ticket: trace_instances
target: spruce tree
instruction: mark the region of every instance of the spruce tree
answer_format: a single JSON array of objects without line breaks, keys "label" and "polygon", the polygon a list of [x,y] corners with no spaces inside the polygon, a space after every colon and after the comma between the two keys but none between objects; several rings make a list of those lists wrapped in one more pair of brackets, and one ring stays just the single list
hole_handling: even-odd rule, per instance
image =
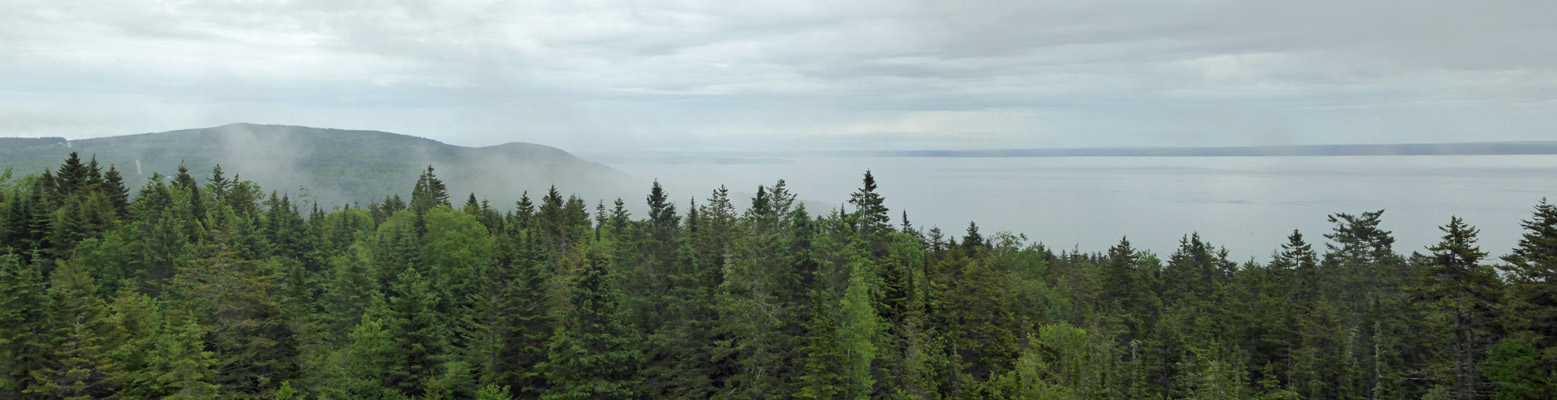
[{"label": "spruce tree", "polygon": [[373,268],[369,252],[363,244],[357,244],[343,254],[333,257],[325,276],[329,281],[325,284],[321,299],[321,309],[317,317],[329,339],[344,339],[371,309],[374,299],[382,295],[376,278],[377,273]]},{"label": "spruce tree", "polygon": [[1522,221],[1521,225],[1525,230],[1520,241],[1510,254],[1502,259],[1509,264],[1501,267],[1510,280],[1510,294],[1513,312],[1509,313],[1513,327],[1531,334],[1536,346],[1547,354],[1550,360],[1557,362],[1557,336],[1557,206],[1543,199],[1536,207],[1530,219]]},{"label": "spruce tree", "polygon": [[867,170],[864,176],[862,186],[859,190],[852,194],[849,203],[855,207],[854,217],[857,221],[860,232],[860,238],[870,243],[879,242],[876,238],[879,233],[890,229],[890,219],[887,207],[884,206],[884,198],[876,192],[877,184],[871,172]]},{"label": "spruce tree", "polygon": [[179,295],[196,318],[204,324],[201,328],[212,351],[219,355],[217,367],[219,374],[215,383],[222,386],[225,392],[235,398],[270,397],[283,381],[293,378],[297,372],[293,359],[297,355],[298,347],[292,324],[285,317],[282,307],[273,294],[272,277],[258,271],[259,262],[239,260],[229,251],[219,248],[213,257],[191,261],[174,279]]},{"label": "spruce tree", "polygon": [[413,189],[410,204],[410,208],[419,214],[438,206],[450,206],[448,190],[443,181],[436,177],[433,166],[429,165],[425,171],[420,175]]},{"label": "spruce tree", "polygon": [[876,360],[884,351],[878,344],[884,331],[878,309],[883,307],[878,301],[880,280],[870,263],[863,260],[852,264],[849,285],[841,302],[842,322],[839,332],[839,338],[845,354],[844,377],[847,384],[844,397],[856,399],[868,399],[873,397],[876,387],[875,370]]},{"label": "spruce tree", "polygon": [[802,374],[798,379],[797,385],[800,389],[793,395],[798,398],[815,399],[830,399],[845,398],[851,388],[846,377],[848,373],[848,355],[840,340],[834,308],[828,305],[827,297],[818,290],[813,293],[808,318],[805,324],[806,334],[801,351],[804,353]]},{"label": "spruce tree", "polygon": [[397,389],[408,396],[422,395],[427,380],[436,376],[449,354],[449,320],[438,312],[439,296],[427,279],[414,267],[408,268],[397,277],[389,289],[383,317],[384,330],[392,341],[391,361],[387,367],[382,385]]},{"label": "spruce tree", "polygon": [[150,369],[154,371],[157,384],[165,395],[164,399],[212,399],[229,389],[216,384],[218,378],[217,367],[218,362],[216,353],[207,351],[201,337],[205,332],[193,316],[186,316],[170,323],[159,337],[155,348],[149,357]]},{"label": "spruce tree", "polygon": [[548,343],[558,327],[555,315],[557,307],[546,253],[536,234],[526,234],[515,239],[518,249],[508,263],[511,274],[499,284],[494,311],[496,318],[491,326],[492,334],[499,339],[487,375],[488,382],[511,388],[519,398],[535,398],[545,393],[548,387],[544,367],[548,357]]},{"label": "spruce tree", "polygon": [[390,371],[395,365],[399,350],[392,335],[378,319],[365,316],[348,336],[348,344],[340,358],[340,367],[344,376],[342,387],[344,394],[350,398],[371,399],[386,399],[405,396],[393,385],[389,384]]},{"label": "spruce tree", "polygon": [[129,211],[129,205],[128,196],[129,190],[124,184],[123,179],[112,163],[109,169],[104,175],[104,188],[103,190],[117,214],[121,216],[126,215]]},{"label": "spruce tree", "polygon": [[1464,224],[1459,217],[1452,217],[1450,223],[1440,228],[1444,233],[1443,241],[1429,248],[1433,259],[1427,267],[1421,290],[1429,325],[1437,332],[1432,337],[1434,376],[1447,386],[1449,393],[1456,399],[1481,398],[1486,386],[1479,369],[1487,349],[1500,333],[1495,327],[1500,316],[1496,314],[1502,295],[1502,285],[1495,271],[1480,262],[1487,255],[1475,245],[1478,229]]},{"label": "spruce tree", "polygon": [[652,186],[651,191],[646,200],[649,207],[649,218],[648,222],[652,238],[656,241],[662,243],[669,243],[671,237],[677,228],[679,219],[676,215],[675,204],[669,201],[668,194],[656,180]]},{"label": "spruce tree", "polygon": [[44,382],[39,380],[34,374],[44,371],[50,358],[52,332],[49,309],[50,301],[37,268],[23,264],[17,255],[0,255],[0,393],[1,397],[18,399],[37,396],[31,393],[45,393]]},{"label": "spruce tree", "polygon": [[520,200],[516,201],[516,209],[513,215],[513,220],[512,224],[516,230],[528,229],[532,226],[532,222],[535,212],[535,208],[528,195],[528,191],[524,191],[521,196]]},{"label": "spruce tree", "polygon": [[77,152],[71,152],[69,156],[59,168],[58,173],[55,179],[56,182],[55,189],[59,198],[69,197],[74,196],[88,189],[89,175],[89,170],[85,164],[83,164]]},{"label": "spruce tree", "polygon": [[112,368],[110,378],[119,389],[119,395],[128,398],[149,398],[160,389],[156,375],[147,371],[153,371],[151,354],[160,339],[163,322],[160,309],[152,298],[141,293],[135,287],[123,287],[108,307],[108,323],[110,327],[106,345],[109,364]]},{"label": "spruce tree", "polygon": [[219,202],[223,200],[228,190],[232,189],[233,182],[225,177],[220,164],[216,164],[213,168],[212,175],[208,180],[208,184],[212,191],[214,198]]},{"label": "spruce tree", "polygon": [[52,354],[46,368],[34,373],[34,377],[44,384],[44,391],[63,398],[88,398],[109,394],[111,383],[108,376],[111,368],[110,360],[106,356],[103,344],[110,327],[105,319],[106,305],[98,296],[95,284],[79,262],[60,260],[52,277],[49,292],[53,306],[50,325],[55,329],[47,335],[53,340]]},{"label": "spruce tree", "polygon": [[618,314],[621,295],[612,288],[605,263],[596,256],[592,256],[572,286],[568,299],[569,309],[561,326],[548,343],[548,360],[545,365],[546,377],[551,387],[543,398],[550,399],[638,398],[644,395],[637,387],[642,378],[637,374],[643,363],[643,354],[638,348],[641,339],[630,326],[625,325]]}]

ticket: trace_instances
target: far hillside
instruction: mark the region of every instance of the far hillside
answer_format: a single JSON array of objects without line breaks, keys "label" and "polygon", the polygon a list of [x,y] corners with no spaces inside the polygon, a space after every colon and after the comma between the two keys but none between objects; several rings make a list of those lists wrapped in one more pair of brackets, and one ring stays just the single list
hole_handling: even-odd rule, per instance
[{"label": "far hillside", "polygon": [[515,143],[475,148],[450,145],[429,139],[386,132],[273,125],[234,124],[217,127],[68,141],[62,138],[0,138],[0,167],[14,168],[15,175],[34,174],[56,167],[71,152],[78,152],[84,160],[95,156],[104,170],[114,165],[133,188],[155,173],[172,176],[181,164],[203,180],[219,162],[225,173],[297,196],[307,194],[325,205],[382,200],[387,193],[407,197],[419,174],[430,164],[460,202],[471,192],[491,201],[511,204],[524,191],[543,195],[555,182],[562,193],[576,193],[587,200],[608,199],[639,191],[626,174],[546,145]]}]

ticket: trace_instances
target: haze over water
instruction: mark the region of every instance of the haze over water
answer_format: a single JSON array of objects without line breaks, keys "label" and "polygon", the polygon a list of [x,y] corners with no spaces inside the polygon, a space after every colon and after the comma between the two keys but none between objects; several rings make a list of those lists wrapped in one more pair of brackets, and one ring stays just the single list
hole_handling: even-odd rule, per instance
[{"label": "haze over water", "polygon": [[1507,254],[1523,233],[1519,225],[1543,197],[1557,198],[1557,156],[1171,157],[1066,157],[1042,158],[833,157],[745,158],[710,154],[712,158],[595,157],[642,180],[659,179],[683,205],[692,196],[701,204],[713,188],[728,186],[738,206],[745,206],[754,188],[784,179],[815,214],[846,205],[848,194],[858,189],[863,171],[872,169],[896,224],[904,209],[916,227],[938,226],[949,234],[962,235],[969,221],[976,221],[985,236],[1001,231],[1017,232],[1057,250],[1103,251],[1127,235],[1134,246],[1168,257],[1182,236],[1197,231],[1204,240],[1228,249],[1232,260],[1266,260],[1295,228],[1318,250],[1324,250],[1322,234],[1332,231],[1327,214],[1385,210],[1382,228],[1394,232],[1396,252],[1406,255],[1438,242],[1441,232],[1436,228],[1458,215],[1481,230],[1479,245],[1493,257]]}]

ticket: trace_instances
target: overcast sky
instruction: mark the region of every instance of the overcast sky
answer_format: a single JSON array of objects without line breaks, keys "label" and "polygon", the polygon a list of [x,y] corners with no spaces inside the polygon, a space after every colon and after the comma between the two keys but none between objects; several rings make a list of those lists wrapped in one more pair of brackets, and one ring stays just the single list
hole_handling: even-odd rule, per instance
[{"label": "overcast sky", "polygon": [[7,0],[0,3],[0,136],[62,136],[73,139],[250,122],[393,131],[472,147],[524,140],[580,151],[649,150],[900,149],[1432,142],[1557,139],[1557,1],[1318,0],[1300,1],[980,1],[759,1],[699,0],[635,1],[141,1]]}]

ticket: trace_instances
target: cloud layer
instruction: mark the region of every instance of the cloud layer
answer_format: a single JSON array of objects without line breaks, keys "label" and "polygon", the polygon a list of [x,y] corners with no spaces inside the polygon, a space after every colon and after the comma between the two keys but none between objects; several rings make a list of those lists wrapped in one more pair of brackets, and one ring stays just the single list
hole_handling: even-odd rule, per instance
[{"label": "cloud layer", "polygon": [[112,3],[20,0],[0,6],[0,135],[87,137],[247,122],[390,130],[473,146],[528,140],[575,150],[953,148],[1360,143],[1551,139],[1557,135],[1557,23],[1557,2],[1543,1],[980,1],[729,2],[725,1],[125,1]]}]

